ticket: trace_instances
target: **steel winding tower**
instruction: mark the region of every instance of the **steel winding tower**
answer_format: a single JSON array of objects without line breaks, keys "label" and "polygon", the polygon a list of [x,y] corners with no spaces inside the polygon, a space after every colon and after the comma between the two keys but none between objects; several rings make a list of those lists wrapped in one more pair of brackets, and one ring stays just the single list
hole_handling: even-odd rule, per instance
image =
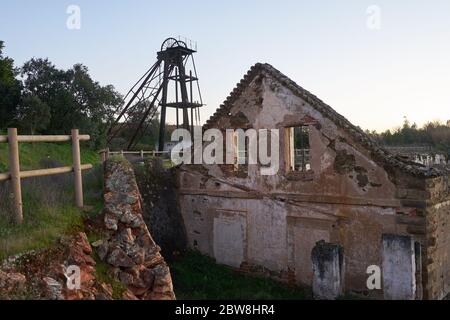
[{"label": "steel winding tower", "polygon": [[[116,117],[108,132],[108,144],[124,127],[133,128],[133,133],[128,144],[128,149],[132,148],[141,137],[160,110],[160,121],[158,141],[159,151],[163,151],[166,125],[167,108],[173,108],[176,112],[176,127],[180,128],[180,117],[179,113],[181,109],[182,127],[192,131],[194,124],[200,124],[200,113],[199,108],[203,106],[201,94],[193,55],[196,51],[196,46],[190,42],[172,38],[168,38],[163,43],[160,50],[157,54],[157,61],[141,78],[126,95],[124,99],[125,105],[120,109],[116,110]],[[194,94],[198,100],[194,101]],[[185,72],[189,68],[189,73]]]}]

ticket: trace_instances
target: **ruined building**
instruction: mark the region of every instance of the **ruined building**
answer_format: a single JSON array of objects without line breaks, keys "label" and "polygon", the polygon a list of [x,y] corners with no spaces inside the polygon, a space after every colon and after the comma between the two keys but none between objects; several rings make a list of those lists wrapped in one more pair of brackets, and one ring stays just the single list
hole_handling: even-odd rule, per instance
[{"label": "ruined building", "polygon": [[280,168],[276,175],[262,175],[258,165],[182,165],[178,175],[180,206],[186,228],[189,246],[215,258],[217,262],[245,270],[264,270],[274,277],[310,286],[314,277],[312,253],[317,242],[339,245],[343,260],[337,265],[341,289],[347,291],[367,291],[368,266],[376,265],[382,269],[382,289],[377,291],[387,298],[412,299],[441,299],[450,292],[450,205],[448,173],[434,168],[428,168],[393,155],[376,145],[365,133],[312,94],[301,87],[268,64],[256,64],[248,72],[204,127],[221,129],[276,128],[280,130]]}]

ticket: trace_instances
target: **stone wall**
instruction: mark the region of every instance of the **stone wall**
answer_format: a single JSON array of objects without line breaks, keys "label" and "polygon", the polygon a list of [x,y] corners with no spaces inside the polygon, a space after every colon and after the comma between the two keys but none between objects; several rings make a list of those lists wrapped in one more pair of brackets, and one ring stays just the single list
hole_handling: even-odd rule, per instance
[{"label": "stone wall", "polygon": [[101,260],[107,262],[112,268],[112,273],[116,279],[123,283],[138,299],[175,299],[169,267],[168,267],[160,253],[160,248],[153,240],[143,219],[141,198],[132,167],[127,161],[121,158],[111,158],[106,162],[105,173],[105,183],[104,198],[105,202],[104,215],[104,225],[107,231],[103,239],[93,244]]},{"label": "stone wall", "polygon": [[424,269],[426,272],[426,280],[425,297],[431,299],[442,299],[450,293],[450,199],[449,194],[450,190],[448,186],[449,177],[441,177],[428,181],[428,188],[430,195],[430,205],[427,209],[426,221],[427,235]]},{"label": "stone wall", "polygon": [[161,158],[151,158],[146,160],[144,166],[140,165],[135,167],[136,177],[143,200],[143,213],[144,219],[154,239],[162,249],[162,253],[166,259],[171,258],[174,254],[178,254],[186,250],[187,246],[186,233],[181,213],[178,207],[176,179],[173,170],[164,168],[163,163]]},{"label": "stone wall", "polygon": [[251,194],[236,191],[221,192],[221,196],[205,191],[201,194],[184,194],[179,197],[186,226],[188,242],[190,247],[215,258],[218,262],[246,270],[250,268],[254,270],[266,269],[267,273],[276,278],[308,286],[312,284],[313,274],[311,252],[316,242],[322,240],[343,245],[346,263],[345,276],[345,287],[353,290],[366,291],[367,267],[371,265],[381,266],[383,253],[382,234],[392,232],[408,235],[408,231],[425,234],[421,231],[422,217],[409,217],[405,214],[397,214],[395,208],[381,208],[373,206],[365,206],[342,204],[338,205],[308,202],[297,203],[288,200],[264,198],[259,198]]}]

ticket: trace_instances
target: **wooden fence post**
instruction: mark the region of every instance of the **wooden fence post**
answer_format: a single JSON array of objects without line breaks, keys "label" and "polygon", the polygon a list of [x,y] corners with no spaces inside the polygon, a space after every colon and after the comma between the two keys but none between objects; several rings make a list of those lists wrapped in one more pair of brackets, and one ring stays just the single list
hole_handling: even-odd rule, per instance
[{"label": "wooden fence post", "polygon": [[101,161],[103,165],[106,161],[106,154],[107,150],[105,149],[104,149],[100,151]]},{"label": "wooden fence post", "polygon": [[144,152],[142,149],[140,152],[141,159],[144,160]]},{"label": "wooden fence post", "polygon": [[83,200],[83,186],[82,181],[81,158],[80,154],[79,133],[79,129],[72,129],[71,133],[72,139],[72,143],[73,165],[74,171],[75,193],[75,202],[77,207],[82,208],[84,207]]},{"label": "wooden fence post", "polygon": [[21,191],[20,166],[19,153],[19,149],[17,133],[17,128],[8,128],[8,134],[9,156],[9,165],[11,185],[14,199],[13,198],[14,212],[14,219],[17,224],[22,224],[23,220],[22,196]]}]

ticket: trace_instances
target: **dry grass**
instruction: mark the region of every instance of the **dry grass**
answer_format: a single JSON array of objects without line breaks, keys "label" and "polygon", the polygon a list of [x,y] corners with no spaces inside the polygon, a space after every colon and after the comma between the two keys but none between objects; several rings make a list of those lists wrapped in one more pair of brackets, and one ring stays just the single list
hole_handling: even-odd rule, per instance
[{"label": "dry grass", "polygon": [[[24,213],[24,224],[15,226],[12,222],[12,213],[10,199],[10,188],[8,182],[0,184],[0,259],[18,253],[49,246],[62,234],[81,228],[83,217],[86,213],[74,206],[73,179],[73,174],[59,175],[26,179],[22,179],[22,186]],[[101,167],[97,166],[92,170],[84,174],[85,203],[93,206],[92,213],[96,213],[102,205],[102,180]],[[41,162],[40,167],[54,167],[62,165],[54,161],[46,160]]]}]

